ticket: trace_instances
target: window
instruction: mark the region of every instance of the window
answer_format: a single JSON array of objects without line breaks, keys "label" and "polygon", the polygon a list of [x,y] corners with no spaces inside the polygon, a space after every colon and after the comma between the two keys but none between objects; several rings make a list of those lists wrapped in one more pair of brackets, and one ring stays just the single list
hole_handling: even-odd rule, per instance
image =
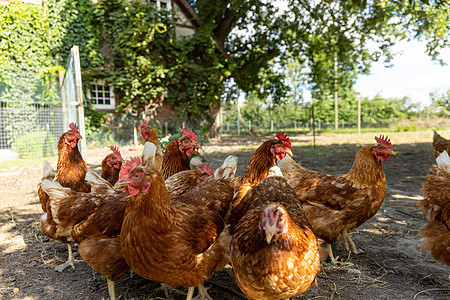
[{"label": "window", "polygon": [[148,0],[148,3],[155,6],[159,9],[168,10],[170,9],[170,0]]},{"label": "window", "polygon": [[92,83],[88,91],[87,96],[90,100],[94,108],[101,109],[115,109],[115,101],[113,89],[113,85],[106,85],[104,81],[99,81],[95,83]]}]

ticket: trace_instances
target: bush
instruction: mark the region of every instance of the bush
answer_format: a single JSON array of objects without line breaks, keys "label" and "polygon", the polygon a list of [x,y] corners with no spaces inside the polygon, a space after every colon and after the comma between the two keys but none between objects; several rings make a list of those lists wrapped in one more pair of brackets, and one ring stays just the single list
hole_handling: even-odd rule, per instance
[{"label": "bush", "polygon": [[50,133],[46,131],[37,131],[28,133],[20,137],[16,138],[12,146],[11,150],[19,154],[20,158],[25,159],[37,159],[45,157],[49,157],[57,155],[58,151],[57,147],[58,143],[57,138]]}]

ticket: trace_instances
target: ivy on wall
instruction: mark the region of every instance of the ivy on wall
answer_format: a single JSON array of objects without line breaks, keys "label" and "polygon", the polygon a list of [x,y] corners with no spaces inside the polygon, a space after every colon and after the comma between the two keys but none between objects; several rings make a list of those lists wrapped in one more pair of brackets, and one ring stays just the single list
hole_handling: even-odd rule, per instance
[{"label": "ivy on wall", "polygon": [[[13,1],[0,7],[0,96],[24,100],[55,102],[59,100],[57,72],[64,67],[72,45],[79,45],[83,81],[85,85],[95,78],[101,78],[114,85],[120,102],[117,112],[122,113],[130,110],[137,114],[154,109],[154,103],[160,103],[165,98],[175,109],[180,117],[200,123],[205,113],[217,104],[223,89],[223,80],[226,69],[223,64],[223,56],[217,49],[209,34],[201,30],[189,38],[175,38],[171,12],[157,9],[145,1],[101,0],[94,5],[91,0],[44,0],[42,6]],[[208,123],[213,121],[209,116]]]}]

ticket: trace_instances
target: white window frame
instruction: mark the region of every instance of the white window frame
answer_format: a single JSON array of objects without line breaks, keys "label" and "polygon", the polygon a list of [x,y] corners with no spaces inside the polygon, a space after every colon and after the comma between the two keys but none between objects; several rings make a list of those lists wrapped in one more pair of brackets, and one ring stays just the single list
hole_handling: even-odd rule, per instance
[{"label": "white window frame", "polygon": [[[92,82],[91,81],[90,86],[87,92],[87,97],[91,102],[93,107],[97,109],[114,109],[116,108],[115,104],[115,100],[114,89],[112,85],[107,84],[106,85],[104,80],[97,80],[99,81]],[[98,100],[109,100],[110,104],[100,104],[99,105]],[[105,92],[109,92],[109,98],[106,98]],[[101,91],[98,89],[99,85],[103,87]],[[99,92],[102,92],[102,96],[100,99],[99,95]],[[93,85],[96,89],[92,90],[91,89]]]},{"label": "white window frame", "polygon": [[166,8],[164,9],[169,10],[171,9],[171,1],[169,0],[147,0],[149,4],[157,3],[156,4],[157,9],[161,9],[161,3],[165,3],[166,4]]}]

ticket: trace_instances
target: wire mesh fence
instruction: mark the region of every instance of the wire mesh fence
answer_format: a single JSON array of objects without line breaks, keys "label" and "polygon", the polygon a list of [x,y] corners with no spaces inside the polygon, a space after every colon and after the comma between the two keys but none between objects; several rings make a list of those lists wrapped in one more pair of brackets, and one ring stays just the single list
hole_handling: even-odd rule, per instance
[{"label": "wire mesh fence", "polygon": [[63,115],[60,103],[35,102],[26,102],[1,99],[0,104],[0,162],[11,162],[19,160],[25,163],[36,162],[45,159],[54,159],[57,155],[57,146],[59,138],[64,131],[63,124]]}]

